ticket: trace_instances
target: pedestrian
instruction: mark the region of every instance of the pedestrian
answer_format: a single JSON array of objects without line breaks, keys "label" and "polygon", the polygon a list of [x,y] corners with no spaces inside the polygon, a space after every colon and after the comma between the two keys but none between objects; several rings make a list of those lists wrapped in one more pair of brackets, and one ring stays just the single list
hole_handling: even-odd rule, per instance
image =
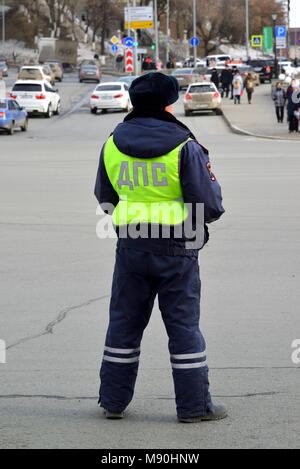
[{"label": "pedestrian", "polygon": [[[209,391],[205,341],[199,329],[200,305],[200,283],[198,263],[198,251],[208,241],[208,229],[204,230],[205,235],[198,245],[190,246],[186,244],[187,234],[175,235],[175,228],[182,227],[187,216],[192,218],[194,228],[200,224],[195,213],[199,203],[204,204],[204,223],[213,222],[223,214],[221,189],[211,170],[208,151],[195,138],[189,129],[172,115],[172,105],[179,99],[179,85],[174,77],[156,71],[136,78],[129,89],[133,110],[115,130],[102,148],[95,190],[95,194],[104,211],[112,215],[113,222],[119,237],[118,241],[110,307],[110,317],[100,375],[101,381],[99,402],[107,418],[123,418],[125,410],[132,400],[138,369],[141,340],[151,315],[155,297],[158,296],[159,306],[169,339],[169,347],[176,399],[178,420],[189,423],[225,418],[227,414],[224,406],[213,405]],[[189,209],[183,202],[190,202]]]},{"label": "pedestrian", "polygon": [[248,104],[252,104],[252,96],[255,89],[254,81],[253,77],[251,73],[248,73],[247,77],[246,78],[244,86],[247,92]]},{"label": "pedestrian", "polygon": [[211,79],[210,81],[215,84],[216,88],[219,89],[219,82],[220,80],[219,75],[216,68],[213,68],[212,72]]},{"label": "pedestrian", "polygon": [[296,83],[294,83],[292,93],[289,95],[288,100],[287,110],[288,114],[289,129],[289,133],[296,132],[300,131],[299,130],[299,124],[300,102],[300,94],[299,85]]},{"label": "pedestrian", "polygon": [[169,69],[173,68],[173,63],[171,59],[169,58],[166,65],[166,68]]},{"label": "pedestrian", "polygon": [[231,81],[230,85],[231,89],[231,98],[229,99],[234,99],[233,92],[233,80],[237,72],[237,67],[234,65],[231,70]]},{"label": "pedestrian", "polygon": [[281,82],[277,82],[275,90],[273,90],[272,96],[275,106],[276,114],[278,123],[282,123],[284,118],[284,108],[286,100],[286,94],[284,90],[282,88]]},{"label": "pedestrian", "polygon": [[294,78],[292,78],[290,85],[288,87],[286,93],[286,97],[288,101],[289,95],[293,93],[293,88],[296,84],[296,79]]},{"label": "pedestrian", "polygon": [[243,80],[238,70],[234,76],[232,83],[233,88],[233,92],[234,104],[240,104],[240,99],[242,94],[243,88]]},{"label": "pedestrian", "polygon": [[124,57],[122,56],[124,55],[118,54],[118,56],[116,58],[116,63],[117,71],[120,72],[123,70],[123,65],[122,65]]},{"label": "pedestrian", "polygon": [[226,98],[228,98],[229,94],[229,89],[233,79],[232,72],[229,67],[228,64],[226,64],[224,70],[222,70],[220,79],[222,87],[221,97],[223,98],[224,97],[224,93],[226,93]]}]

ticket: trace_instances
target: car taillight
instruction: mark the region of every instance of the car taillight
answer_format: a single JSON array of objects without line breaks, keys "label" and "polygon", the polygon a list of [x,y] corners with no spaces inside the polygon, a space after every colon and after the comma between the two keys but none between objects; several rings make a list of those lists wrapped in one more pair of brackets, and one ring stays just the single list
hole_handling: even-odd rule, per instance
[{"label": "car taillight", "polygon": [[0,112],[0,118],[5,118],[6,117],[6,113],[4,112]]},{"label": "car taillight", "polygon": [[12,94],[11,92],[9,95],[9,98],[16,99],[17,96]]},{"label": "car taillight", "polygon": [[189,74],[189,78],[192,78],[193,77],[192,73],[190,76]]},{"label": "car taillight", "polygon": [[206,76],[204,74],[203,79],[206,80]]},{"label": "car taillight", "polygon": [[43,94],[39,94],[41,95],[36,95],[36,99],[46,99],[46,96]]},{"label": "car taillight", "polygon": [[98,96],[93,94],[92,96],[91,94],[91,99],[98,99],[99,97]]},{"label": "car taillight", "polygon": [[123,97],[123,94],[118,94],[113,97],[115,98],[119,98]]},{"label": "car taillight", "polygon": [[213,96],[215,98],[219,98],[220,94],[217,92],[215,92]]},{"label": "car taillight", "polygon": [[101,73],[98,71],[95,73],[98,75]]},{"label": "car taillight", "polygon": [[267,73],[268,72],[272,71],[271,70],[271,69],[268,65],[266,68]]},{"label": "car taillight", "polygon": [[190,94],[186,94],[185,97],[186,100],[192,99]]}]

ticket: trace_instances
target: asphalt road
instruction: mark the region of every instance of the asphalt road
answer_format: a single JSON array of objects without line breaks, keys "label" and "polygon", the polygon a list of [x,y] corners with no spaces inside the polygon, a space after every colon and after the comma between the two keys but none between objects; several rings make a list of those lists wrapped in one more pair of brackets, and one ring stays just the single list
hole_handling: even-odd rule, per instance
[{"label": "asphalt road", "polygon": [[108,308],[114,257],[115,239],[99,240],[96,235],[97,205],[93,192],[100,148],[113,129],[125,116],[121,111],[95,116],[89,113],[86,99],[94,84],[78,84],[75,76],[58,85],[62,96],[62,116],[47,120],[43,118],[30,118],[28,133],[16,132],[13,138],[0,133],[0,182],[1,192],[0,215],[0,336],[7,344],[7,364],[0,364],[0,448],[265,448],[300,447],[300,395],[299,366],[291,361],[293,339],[300,338],[299,309],[300,247],[299,186],[299,142],[268,141],[231,134],[221,117],[207,114],[184,118],[182,100],[175,107],[176,116],[189,125],[204,146],[209,147],[213,169],[222,186],[226,212],[223,219],[211,226],[211,240],[200,256],[202,283],[202,313],[201,326],[207,341],[212,398],[229,406],[229,418],[219,422],[186,425],[177,423],[166,335],[157,305],[144,338],[136,394],[125,420],[116,422],[106,421],[97,406],[98,376],[108,317]]}]

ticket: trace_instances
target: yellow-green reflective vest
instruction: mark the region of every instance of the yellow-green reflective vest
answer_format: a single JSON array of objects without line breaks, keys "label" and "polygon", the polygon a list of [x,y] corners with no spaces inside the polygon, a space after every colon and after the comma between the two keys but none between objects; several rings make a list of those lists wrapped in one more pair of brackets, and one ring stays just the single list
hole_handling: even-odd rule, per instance
[{"label": "yellow-green reflective vest", "polygon": [[104,151],[104,162],[108,177],[114,189],[119,195],[119,203],[115,209],[112,218],[113,222],[116,226],[127,225],[133,223],[146,223],[166,225],[176,225],[181,223],[188,217],[188,210],[184,205],[179,173],[181,148],[187,141],[181,144],[165,155],[159,157],[146,159],[131,157],[121,152],[116,146],[111,135],[106,144]]}]

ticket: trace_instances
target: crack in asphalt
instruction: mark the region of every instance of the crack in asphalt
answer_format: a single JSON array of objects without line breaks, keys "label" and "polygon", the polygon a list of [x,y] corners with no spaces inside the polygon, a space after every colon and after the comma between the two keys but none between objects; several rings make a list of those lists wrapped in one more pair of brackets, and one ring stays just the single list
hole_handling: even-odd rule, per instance
[{"label": "crack in asphalt", "polygon": [[[0,395],[0,399],[45,399],[58,400],[71,401],[78,400],[76,401],[87,400],[98,400],[98,397],[94,396],[76,396],[72,397],[57,395],[43,395],[35,394],[31,395],[21,394],[13,394],[11,395]],[[217,398],[247,398],[259,396],[271,396],[276,395],[281,393],[279,392],[272,391],[268,392],[249,393],[237,395],[212,395],[212,397]],[[146,396],[142,397],[136,397],[137,400],[174,400],[176,397],[160,396]]]},{"label": "crack in asphalt", "polygon": [[26,342],[39,338],[45,335],[52,334],[55,326],[62,322],[67,316],[69,312],[85,307],[109,297],[111,295],[106,295],[91,299],[83,303],[77,305],[71,306],[60,311],[55,319],[49,323],[47,325],[44,330],[39,333],[19,339],[14,343],[7,346],[7,350],[8,350]]}]

